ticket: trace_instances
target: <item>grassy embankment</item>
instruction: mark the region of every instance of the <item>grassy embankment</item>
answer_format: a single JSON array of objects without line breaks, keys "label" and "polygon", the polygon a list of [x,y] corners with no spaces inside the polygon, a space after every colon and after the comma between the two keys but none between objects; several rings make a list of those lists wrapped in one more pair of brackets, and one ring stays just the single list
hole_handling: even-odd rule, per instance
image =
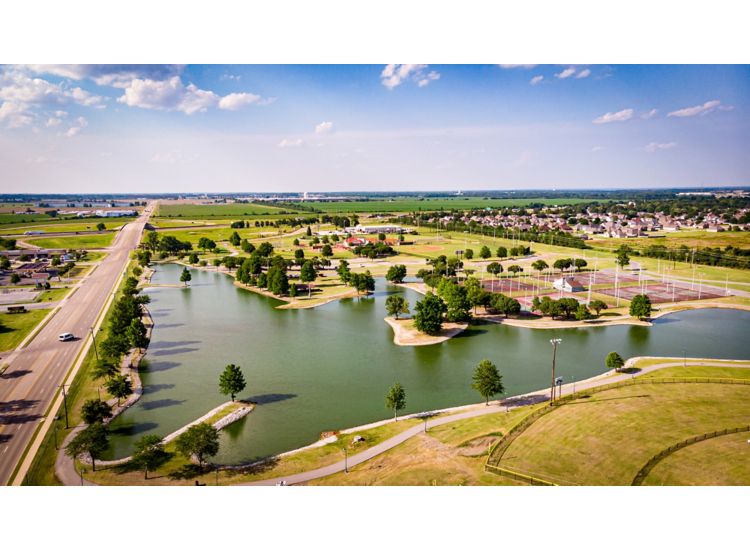
[{"label": "grassy embankment", "polygon": [[205,219],[216,218],[214,219],[244,218],[249,216],[268,215],[276,214],[280,215],[284,212],[299,214],[299,212],[293,212],[287,208],[280,208],[272,206],[253,204],[211,204],[207,205],[183,203],[181,204],[172,204],[162,201],[159,205],[156,213],[156,217],[165,217],[169,218],[180,217],[188,219]]},{"label": "grassy embankment", "polygon": [[36,309],[17,314],[0,313],[0,352],[6,352],[15,349],[23,340],[42,320],[49,313],[49,309]]},{"label": "grassy embankment", "polygon": [[[102,381],[92,380],[90,372],[97,359],[92,345],[87,353],[76,376],[67,391],[69,426],[74,427],[81,422],[80,410],[86,400],[100,397],[104,398],[108,395],[102,386]],[[55,438],[60,444],[67,435],[68,431],[64,427],[64,419],[58,421],[58,434],[53,428],[48,432],[43,441],[28,473],[24,481],[25,485],[60,485],[54,473],[55,460],[58,452],[55,448]],[[97,337],[99,344],[104,336],[113,309],[110,307],[105,314],[101,327]],[[117,290],[115,300],[122,296],[122,288],[125,280],[124,278]],[[131,262],[128,267],[129,271],[135,263]],[[62,411],[58,411],[58,415],[62,415]]]},{"label": "grassy embankment", "polygon": [[115,232],[108,232],[110,233],[81,235],[57,237],[27,237],[23,239],[25,242],[43,248],[66,249],[71,249],[76,250],[94,248],[105,248],[111,246],[115,236]]}]

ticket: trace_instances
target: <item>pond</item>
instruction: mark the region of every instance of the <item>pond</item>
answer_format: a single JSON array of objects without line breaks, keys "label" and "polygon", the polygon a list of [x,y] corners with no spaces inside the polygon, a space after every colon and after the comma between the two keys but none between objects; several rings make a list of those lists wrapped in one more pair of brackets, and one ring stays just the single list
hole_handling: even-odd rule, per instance
[{"label": "pond", "polygon": [[[626,358],[639,355],[687,356],[750,359],[750,348],[746,343],[750,312],[715,309],[680,312],[656,320],[653,327],[624,326],[539,330],[490,324],[476,326],[449,341],[432,346],[403,347],[393,344],[391,328],[384,322],[386,297],[391,293],[402,293],[412,306],[421,296],[378,279],[374,296],[342,300],[309,310],[276,310],[280,302],[233,286],[233,279],[216,272],[194,270],[190,288],[150,288],[151,310],[156,325],[147,356],[150,367],[142,375],[144,394],[138,403],[112,422],[112,458],[129,454],[136,440],[146,434],[167,435],[228,399],[218,392],[218,378],[227,363],[241,365],[248,387],[239,395],[260,404],[251,415],[222,431],[221,450],[215,460],[224,463],[244,462],[316,442],[322,431],[341,429],[389,417],[384,395],[396,380],[406,388],[407,413],[481,402],[481,398],[471,387],[472,371],[481,359],[491,359],[500,369],[508,396],[540,389],[549,385],[552,347],[549,338],[563,338],[557,356],[557,371],[567,382],[587,378],[605,371],[603,358],[612,350]],[[153,284],[178,284],[181,266],[167,264],[158,265]]]}]

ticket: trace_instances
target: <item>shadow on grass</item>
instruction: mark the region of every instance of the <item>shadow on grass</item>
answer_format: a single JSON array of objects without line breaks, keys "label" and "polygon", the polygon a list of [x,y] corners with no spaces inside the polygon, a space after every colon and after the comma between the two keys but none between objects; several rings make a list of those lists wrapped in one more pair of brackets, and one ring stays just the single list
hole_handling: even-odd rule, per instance
[{"label": "shadow on grass", "polygon": [[[613,401],[620,401],[630,399],[645,398],[649,398],[651,394],[641,394],[643,395],[624,396],[599,399],[592,399],[592,395],[583,395],[578,399],[582,399],[591,400],[587,403],[599,403]],[[567,406],[571,405],[588,404],[585,402],[580,402],[575,401],[571,402],[568,402],[563,405]]]},{"label": "shadow on grass", "polygon": [[192,478],[198,477],[204,474],[206,470],[195,464],[186,464],[176,470],[173,471],[166,475],[171,479],[176,480],[194,479]]},{"label": "shadow on grass", "polygon": [[637,367],[627,367],[629,368],[624,368],[619,370],[618,372],[624,374],[635,374],[641,372],[642,369]]},{"label": "shadow on grass", "polygon": [[275,468],[279,463],[279,459],[276,457],[270,457],[249,465],[224,470],[229,477],[241,475],[261,475]]}]

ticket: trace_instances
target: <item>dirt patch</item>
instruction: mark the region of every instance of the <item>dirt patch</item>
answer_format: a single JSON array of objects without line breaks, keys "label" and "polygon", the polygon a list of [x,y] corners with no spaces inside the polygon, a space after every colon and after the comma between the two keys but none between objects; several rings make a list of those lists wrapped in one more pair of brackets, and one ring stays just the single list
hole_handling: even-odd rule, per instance
[{"label": "dirt patch", "polygon": [[488,452],[490,447],[500,440],[500,436],[484,436],[472,440],[460,446],[457,453],[462,456],[475,457],[486,455]]}]

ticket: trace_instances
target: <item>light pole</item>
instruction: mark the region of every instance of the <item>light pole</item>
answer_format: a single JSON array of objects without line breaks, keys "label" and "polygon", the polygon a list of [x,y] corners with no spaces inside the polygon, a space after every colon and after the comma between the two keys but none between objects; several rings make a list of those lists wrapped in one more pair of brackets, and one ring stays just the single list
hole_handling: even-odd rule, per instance
[{"label": "light pole", "polygon": [[93,346],[95,352],[95,356],[97,361],[99,360],[98,352],[95,337],[94,328],[90,326],[90,332],[92,340]]},{"label": "light pole", "polygon": [[347,447],[344,447],[345,461],[345,473],[348,473],[348,452],[346,448]]},{"label": "light pole", "polygon": [[65,425],[66,429],[69,429],[68,413],[67,402],[67,397],[65,389],[65,384],[61,384],[62,392],[64,400]]},{"label": "light pole", "polygon": [[552,368],[551,384],[550,393],[550,402],[554,401],[555,391],[555,376],[556,354],[557,346],[563,341],[559,338],[555,338],[550,340],[553,347]]}]

